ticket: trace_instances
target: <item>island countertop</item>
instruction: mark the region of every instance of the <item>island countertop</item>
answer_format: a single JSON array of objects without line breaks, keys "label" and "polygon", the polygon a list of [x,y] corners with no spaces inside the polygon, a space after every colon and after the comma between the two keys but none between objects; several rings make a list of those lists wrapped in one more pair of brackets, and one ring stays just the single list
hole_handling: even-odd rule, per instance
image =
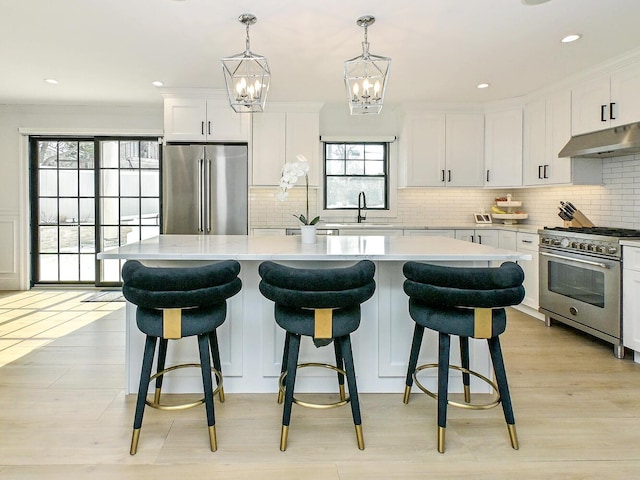
[{"label": "island countertop", "polygon": [[299,236],[255,236],[233,235],[160,235],[142,241],[108,250],[98,254],[98,259],[177,260],[188,260],[199,261],[233,259],[241,261],[268,260],[338,261],[366,259],[377,261],[405,261],[409,260],[422,261],[506,261],[531,260],[532,255],[444,237],[381,236],[373,235],[351,236],[318,236],[317,244],[302,244]]}]

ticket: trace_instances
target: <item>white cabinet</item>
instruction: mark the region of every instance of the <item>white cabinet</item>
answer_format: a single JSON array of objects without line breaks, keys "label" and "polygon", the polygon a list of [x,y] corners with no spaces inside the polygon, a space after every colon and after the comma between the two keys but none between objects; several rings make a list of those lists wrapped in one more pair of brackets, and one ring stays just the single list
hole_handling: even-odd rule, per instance
[{"label": "white cabinet", "polygon": [[231,141],[248,142],[250,129],[250,114],[238,114],[233,111],[224,97],[218,96],[204,97],[188,96],[190,97],[165,96],[164,103],[164,139],[168,142],[219,141]]},{"label": "white cabinet", "polygon": [[602,161],[598,159],[585,158],[577,159],[558,157],[558,154],[571,137],[571,93],[567,91],[561,91],[531,102],[525,106],[524,119],[523,164],[523,185],[590,184],[602,184]]},{"label": "white cabinet", "polygon": [[523,112],[521,108],[495,112],[490,112],[485,115],[485,151],[484,155],[485,169],[484,185],[488,187],[499,187],[518,186],[522,185],[523,139]]},{"label": "white cabinet", "polygon": [[624,346],[635,351],[634,358],[636,362],[640,362],[640,248],[625,246],[623,248],[623,342]]},{"label": "white cabinet", "polygon": [[458,239],[471,242],[495,247],[499,247],[499,230],[471,229],[455,229],[455,238]]},{"label": "white cabinet", "polygon": [[266,112],[254,115],[252,133],[253,137],[252,146],[252,184],[268,186],[278,185],[280,180],[282,167],[285,162],[295,161],[297,155],[302,153],[310,162],[309,181],[311,186],[319,186],[322,170],[319,158],[319,112],[314,112]]},{"label": "white cabinet", "polygon": [[517,232],[516,236],[517,240],[517,252],[532,254],[532,260],[529,261],[525,260],[518,262],[524,271],[525,276],[523,284],[525,291],[525,297],[522,304],[536,311],[539,305],[538,295],[539,287],[538,242],[538,235],[524,232]]},{"label": "white cabinet", "polygon": [[404,229],[404,236],[438,236],[451,238],[455,238],[455,231],[446,229]]},{"label": "white cabinet", "polygon": [[400,144],[399,186],[404,187],[430,187],[439,186],[462,187],[483,186],[484,154],[484,115],[480,113],[435,113],[419,114],[411,113],[405,118]]},{"label": "white cabinet", "polygon": [[615,70],[609,75],[601,76],[590,80],[576,86],[572,90],[572,134],[576,135],[631,123],[640,120],[640,65],[631,65]]},{"label": "white cabinet", "polygon": [[515,251],[517,251],[517,235],[515,231],[500,230],[499,233],[499,243],[498,241],[499,248]]}]

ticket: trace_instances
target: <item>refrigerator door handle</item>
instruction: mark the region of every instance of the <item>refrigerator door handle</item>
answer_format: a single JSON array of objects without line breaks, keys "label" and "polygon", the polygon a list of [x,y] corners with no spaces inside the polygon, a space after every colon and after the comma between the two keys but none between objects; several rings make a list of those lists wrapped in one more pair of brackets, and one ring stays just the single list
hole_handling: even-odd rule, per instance
[{"label": "refrigerator door handle", "polygon": [[204,159],[201,157],[198,161],[198,190],[199,188],[198,197],[198,230],[203,233],[204,229],[203,220],[204,218],[204,207],[203,203],[204,185],[203,186],[204,178]]},{"label": "refrigerator door handle", "polygon": [[211,168],[212,162],[210,158],[207,158],[205,165],[205,182],[204,187],[205,217],[205,226],[207,234],[211,232]]}]

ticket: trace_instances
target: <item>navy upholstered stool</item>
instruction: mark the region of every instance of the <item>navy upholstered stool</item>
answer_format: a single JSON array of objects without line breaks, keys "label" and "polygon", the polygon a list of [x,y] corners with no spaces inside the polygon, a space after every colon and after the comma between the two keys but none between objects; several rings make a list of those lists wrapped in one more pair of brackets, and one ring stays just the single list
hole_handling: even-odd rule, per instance
[{"label": "navy upholstered stool", "polygon": [[[524,297],[524,289],[522,285],[524,274],[520,266],[512,262],[506,262],[496,268],[464,268],[439,266],[407,261],[403,269],[405,277],[404,290],[409,297],[409,312],[415,323],[414,333],[406,380],[404,403],[408,403],[414,379],[420,389],[438,400],[438,452],[444,453],[447,405],[481,409],[493,407],[501,402],[513,449],[519,449],[515,426],[515,422],[499,338],[506,328],[506,313],[504,307],[519,304]],[[497,383],[469,369],[469,337],[487,340]],[[418,357],[425,328],[439,332],[439,347],[438,364],[432,364],[417,366]],[[498,396],[494,401],[482,404],[471,404],[469,382],[471,374],[490,384]],[[448,400],[448,377],[449,367],[462,372],[465,397],[465,403],[458,403]],[[421,385],[415,376],[421,369],[438,366],[438,393],[434,394]],[[449,366],[450,334],[460,338],[461,366]]]},{"label": "navy upholstered stool", "polygon": [[[131,455],[136,454],[145,405],[164,410],[188,408],[205,403],[209,430],[210,447],[213,452],[217,449],[214,408],[214,394],[219,393],[220,401],[224,401],[224,392],[222,388],[222,377],[216,330],[226,319],[226,300],[240,291],[242,284],[238,277],[240,263],[229,260],[198,267],[164,268],[147,267],[134,259],[126,262],[122,270],[123,294],[126,299],[137,306],[136,319],[138,328],[146,335],[146,339],[130,451]],[[185,367],[200,367],[203,381],[204,396],[202,400],[189,404],[168,406],[160,403],[162,380],[166,372]],[[189,336],[197,336],[201,364],[183,364],[165,368],[168,340]],[[155,399],[151,402],[146,399],[150,381],[156,379]],[[156,374],[151,374],[157,339],[160,339]],[[213,391],[210,352],[211,352],[218,387]]]},{"label": "navy upholstered stool", "polygon": [[[275,302],[274,312],[276,323],[286,331],[280,382],[279,404],[284,399],[283,417],[280,447],[281,451],[286,451],[292,404],[316,408],[327,408],[341,406],[350,403],[356,431],[358,447],[364,450],[364,442],[350,336],[359,326],[361,317],[361,304],[372,296],[375,290],[375,266],[371,261],[363,260],[350,267],[319,269],[293,268],[266,261],[259,266],[259,273],[262,279],[259,286],[261,293],[267,298]],[[293,397],[297,368],[306,366],[327,367],[337,372],[340,395],[340,401],[332,404],[319,405],[301,401]],[[317,347],[334,343],[336,366],[318,363],[298,364],[301,336],[312,337]],[[345,396],[344,381],[346,374],[349,396]]]}]

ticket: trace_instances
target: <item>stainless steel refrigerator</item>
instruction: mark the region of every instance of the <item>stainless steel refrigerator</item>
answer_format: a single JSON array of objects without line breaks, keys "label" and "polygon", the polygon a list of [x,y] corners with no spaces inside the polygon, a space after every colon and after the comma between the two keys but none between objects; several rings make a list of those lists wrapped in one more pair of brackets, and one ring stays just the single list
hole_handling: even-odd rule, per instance
[{"label": "stainless steel refrigerator", "polygon": [[248,148],[246,144],[168,144],[163,149],[162,170],[163,196],[162,201],[162,233],[169,234],[247,234],[248,228]]}]

